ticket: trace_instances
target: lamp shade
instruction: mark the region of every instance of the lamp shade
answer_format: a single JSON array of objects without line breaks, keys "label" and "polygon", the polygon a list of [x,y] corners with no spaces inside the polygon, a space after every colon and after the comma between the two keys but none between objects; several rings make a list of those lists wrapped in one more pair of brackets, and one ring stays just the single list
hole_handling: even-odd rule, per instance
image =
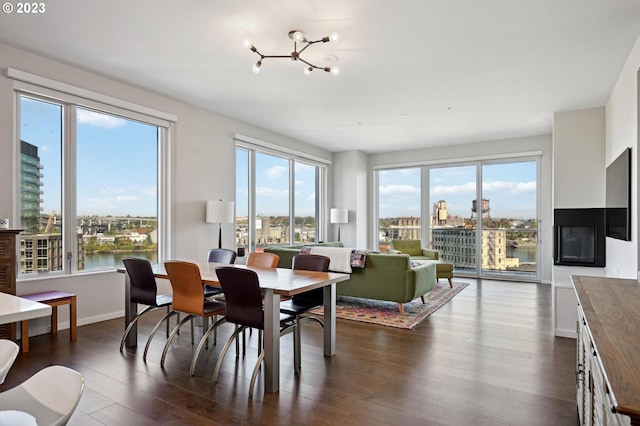
[{"label": "lamp shade", "polygon": [[212,200],[206,202],[206,216],[205,221],[208,223],[233,223],[234,219],[234,211],[235,203],[232,201],[224,201],[220,200],[218,201]]},{"label": "lamp shade", "polygon": [[332,208],[330,211],[330,223],[335,224],[349,223],[348,222],[348,209]]}]

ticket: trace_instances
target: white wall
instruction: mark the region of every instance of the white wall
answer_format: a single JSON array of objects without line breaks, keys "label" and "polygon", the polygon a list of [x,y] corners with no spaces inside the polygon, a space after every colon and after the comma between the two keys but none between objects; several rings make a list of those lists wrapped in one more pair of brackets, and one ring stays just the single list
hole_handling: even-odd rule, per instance
[{"label": "white wall", "polygon": [[[345,208],[349,209],[349,223],[341,225],[341,240],[347,247],[370,248],[367,239],[369,218],[368,175],[368,155],[358,151],[348,151],[333,154],[333,200],[330,207]],[[337,240],[337,225],[330,225],[328,236],[332,236],[329,240]]]},{"label": "white wall", "polygon": [[[332,155],[324,150],[248,124],[209,113],[158,94],[0,44],[0,138],[0,217],[11,218],[13,224],[17,223],[13,213],[19,209],[15,204],[15,181],[18,175],[13,159],[16,147],[14,129],[15,113],[13,81],[6,77],[6,68],[13,68],[178,116],[178,121],[171,145],[172,167],[172,257],[190,259],[204,258],[206,251],[217,244],[216,225],[204,223],[204,206],[206,200],[221,198],[228,200],[235,200],[235,162],[233,134],[238,133],[304,152],[330,161]],[[76,293],[78,297],[78,321],[79,325],[124,315],[124,277],[116,272],[83,274],[78,276],[52,279],[38,279],[18,282],[17,288],[18,294],[54,289]],[[234,247],[233,227],[223,228],[223,246]],[[68,326],[65,309],[61,309],[61,328]]]},{"label": "white wall", "polygon": [[638,69],[640,65],[640,38],[638,38],[623,68],[616,84],[606,104],[606,135],[605,162],[607,166],[627,147],[632,147],[632,224],[632,240],[628,242],[607,237],[607,267],[619,271],[619,276],[623,278],[636,278],[640,263],[638,245],[640,234],[639,224],[638,195],[640,178],[638,174],[638,124],[638,103],[640,99],[638,80]]},{"label": "white wall", "polygon": [[[371,155],[369,159],[370,170],[377,166],[410,165],[445,161],[454,162],[464,159],[482,159],[494,156],[515,155],[528,152],[542,152],[540,186],[541,199],[540,212],[541,210],[539,237],[541,248],[540,271],[542,283],[551,283],[552,245],[552,217],[551,213],[552,195],[552,146],[551,135],[541,135],[522,138],[488,141],[468,144],[454,145]],[[375,230],[371,227],[370,231],[371,238],[375,238]]]},{"label": "white wall", "polygon": [[[605,207],[605,108],[602,107],[584,110],[554,113],[553,130],[553,208],[598,208]],[[576,337],[577,299],[570,278],[571,274],[605,276],[605,268],[576,267],[566,266],[553,266],[552,279],[553,329],[554,335],[564,337]]]}]

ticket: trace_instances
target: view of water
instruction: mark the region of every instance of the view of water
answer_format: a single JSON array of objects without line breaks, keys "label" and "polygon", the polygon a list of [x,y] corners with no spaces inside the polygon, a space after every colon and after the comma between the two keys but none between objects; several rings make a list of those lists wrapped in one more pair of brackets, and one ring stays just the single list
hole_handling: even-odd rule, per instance
[{"label": "view of water", "polygon": [[520,263],[536,263],[536,247],[516,248],[511,248],[507,247],[507,257],[516,257],[520,259]]},{"label": "view of water", "polygon": [[137,252],[135,253],[107,253],[85,254],[85,269],[89,270],[92,269],[103,269],[113,267],[119,267],[123,265],[122,260],[128,257],[132,257],[147,258],[152,264],[157,262],[157,252]]}]

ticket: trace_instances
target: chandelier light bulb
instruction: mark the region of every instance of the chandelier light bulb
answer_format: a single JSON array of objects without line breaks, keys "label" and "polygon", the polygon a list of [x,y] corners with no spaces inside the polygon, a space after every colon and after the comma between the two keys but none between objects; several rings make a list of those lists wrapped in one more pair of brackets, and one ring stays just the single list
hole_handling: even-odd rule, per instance
[{"label": "chandelier light bulb", "polygon": [[[294,62],[300,62],[304,64],[303,73],[307,76],[311,75],[315,69],[317,69],[335,75],[339,75],[339,68],[326,66],[322,67],[310,62],[301,56],[306,50],[315,44],[339,40],[338,33],[333,32],[317,40],[308,40],[300,30],[292,30],[288,32],[288,36],[293,42],[293,51],[286,55],[278,55],[264,54],[255,47],[247,37],[243,41],[244,46],[248,48],[260,57],[257,63],[252,67],[252,71],[256,74],[260,73],[263,59],[280,58],[287,58]],[[337,62],[337,57],[329,56],[324,59],[328,62],[333,63]]]}]

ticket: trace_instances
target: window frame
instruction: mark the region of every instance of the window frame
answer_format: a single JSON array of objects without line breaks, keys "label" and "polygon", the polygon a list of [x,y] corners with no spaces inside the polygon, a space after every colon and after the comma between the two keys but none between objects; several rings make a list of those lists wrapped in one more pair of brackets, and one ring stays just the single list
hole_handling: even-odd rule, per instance
[{"label": "window frame", "polygon": [[234,135],[235,144],[234,157],[238,150],[248,151],[248,222],[247,227],[248,237],[247,252],[254,252],[256,248],[256,209],[256,153],[274,156],[288,160],[289,164],[289,224],[288,246],[299,244],[295,240],[295,200],[296,196],[295,189],[295,164],[299,163],[315,167],[316,171],[315,187],[316,223],[316,241],[325,240],[328,227],[327,222],[327,171],[330,161],[311,156],[297,151],[288,149],[240,135]]},{"label": "window frame", "polygon": [[15,70],[8,70],[8,76],[14,78],[13,92],[14,100],[14,123],[13,160],[14,167],[13,182],[13,218],[19,218],[21,206],[20,151],[20,110],[20,98],[25,97],[38,101],[54,103],[62,106],[62,138],[61,142],[62,156],[61,196],[62,216],[62,248],[63,252],[62,269],[55,271],[41,271],[25,274],[18,270],[17,280],[22,281],[86,274],[112,272],[116,267],[85,270],[79,270],[77,265],[78,259],[76,235],[77,216],[76,205],[76,130],[77,108],[83,108],[158,127],[157,184],[157,213],[158,263],[171,257],[170,184],[171,180],[170,163],[171,136],[174,132],[177,117],[118,99]]}]

